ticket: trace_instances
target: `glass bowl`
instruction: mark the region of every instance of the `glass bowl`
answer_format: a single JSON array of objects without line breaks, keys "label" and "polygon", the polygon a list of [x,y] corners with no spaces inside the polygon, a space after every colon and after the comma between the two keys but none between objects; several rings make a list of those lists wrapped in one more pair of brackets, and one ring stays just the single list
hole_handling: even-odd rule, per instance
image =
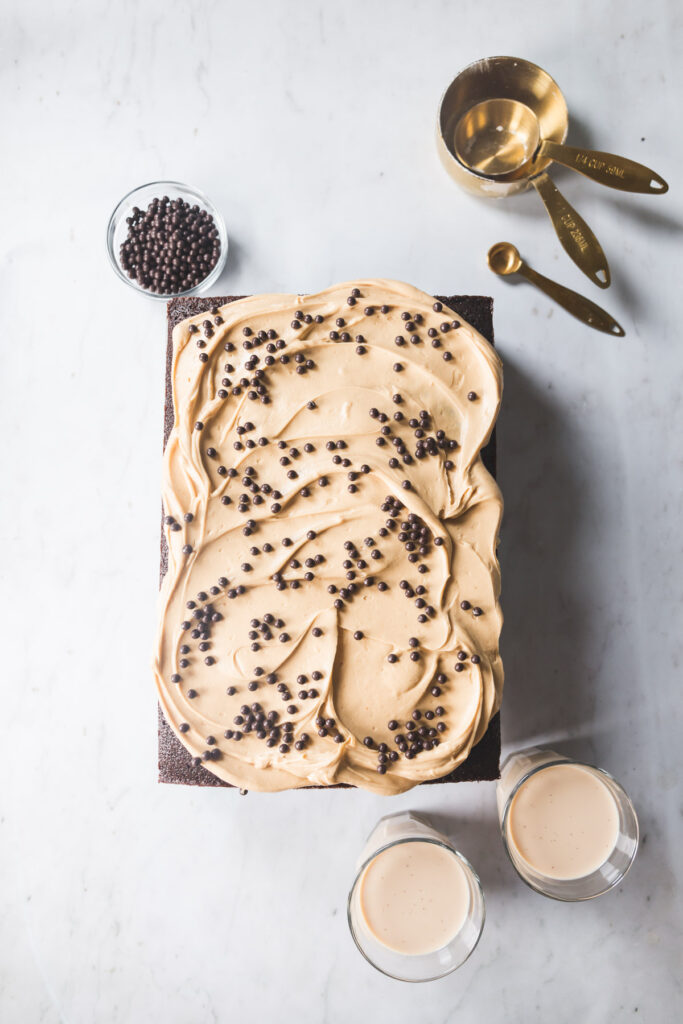
[{"label": "glass bowl", "polygon": [[[137,187],[122,198],[115,208],[110,218],[107,229],[107,251],[112,268],[120,279],[135,290],[150,297],[165,301],[178,297],[197,293],[206,290],[217,281],[225,266],[228,250],[228,238],[223,218],[217,209],[203,193],[194,187],[176,181],[156,181]],[[219,234],[220,252],[217,263],[203,280],[192,288],[168,294],[156,293],[139,285],[135,279],[129,277],[120,264],[119,255],[120,248],[128,233],[127,219],[135,206],[145,210],[154,198],[161,198],[165,196],[174,199],[180,198],[192,205],[196,205],[205,210],[212,216]]]}]

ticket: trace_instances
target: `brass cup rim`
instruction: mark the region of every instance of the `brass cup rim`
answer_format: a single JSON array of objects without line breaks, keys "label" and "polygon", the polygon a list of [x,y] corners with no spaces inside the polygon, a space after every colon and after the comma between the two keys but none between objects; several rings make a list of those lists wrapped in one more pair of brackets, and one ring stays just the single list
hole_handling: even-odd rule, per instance
[{"label": "brass cup rim", "polygon": [[457,122],[454,135],[454,153],[459,162],[473,172],[498,180],[509,180],[511,175],[517,176],[524,168],[531,169],[532,162],[541,142],[540,126],[536,113],[525,103],[518,99],[502,98],[482,100],[464,113]]},{"label": "brass cup rim", "polygon": [[487,100],[509,100],[524,104],[537,119],[539,138],[557,142],[565,142],[568,128],[568,111],[563,93],[551,75],[541,67],[525,59],[507,56],[499,56],[480,59],[469,64],[458,73],[443,92],[439,105],[437,123],[437,140],[442,161],[448,172],[461,186],[476,194],[499,197],[526,189],[533,178],[543,173],[553,161],[545,157],[532,164],[528,159],[508,173],[488,174],[470,167],[460,159],[455,143],[455,129],[459,121],[474,107]]}]

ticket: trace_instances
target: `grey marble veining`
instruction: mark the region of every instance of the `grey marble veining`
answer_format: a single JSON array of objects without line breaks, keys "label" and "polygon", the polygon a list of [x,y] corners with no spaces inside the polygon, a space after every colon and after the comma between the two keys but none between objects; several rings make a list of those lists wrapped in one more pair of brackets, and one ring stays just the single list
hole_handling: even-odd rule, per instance
[{"label": "grey marble veining", "polygon": [[[666,1024],[682,1019],[680,846],[683,409],[680,164],[683,148],[679,132],[683,24],[674,0],[580,0],[559,7],[530,0],[522,10],[490,0],[456,3],[242,3],[48,4],[46,0],[9,0],[2,14],[0,92],[3,127],[0,324],[3,632],[0,818],[0,1018],[4,1024],[106,1024],[292,1021],[321,1024],[351,1021],[519,1024],[636,1020]],[[136,184],[162,177],[190,181],[206,191],[225,214],[232,250],[217,292],[311,290],[361,275],[400,277],[433,292],[491,293],[507,384],[499,431],[500,477],[507,505],[502,539],[507,687],[503,723],[506,749],[543,740],[605,766],[625,783],[640,814],[644,844],[631,874],[617,891],[586,906],[546,902],[521,884],[502,853],[492,784],[424,788],[388,802],[365,793],[291,793],[272,797],[156,786],[155,704],[149,667],[155,618],[165,328],[163,306],[131,292],[112,275],[104,250],[105,223],[117,199]],[[495,280],[484,265],[487,246],[506,237],[541,271],[591,296],[592,287],[563,255],[536,195],[487,204],[459,194],[437,161],[433,133],[439,95],[454,73],[473,59],[495,53],[516,53],[546,66],[565,91],[571,114],[570,139],[641,159],[671,181],[664,199],[621,195],[560,170],[556,180],[599,236],[612,266],[613,286],[597,297],[628,331],[619,341],[586,330],[529,287]],[[489,912],[480,948],[456,975],[428,987],[403,986],[377,975],[362,961],[347,933],[344,902],[358,851],[373,823],[388,809],[420,808],[454,836],[482,875]]]}]

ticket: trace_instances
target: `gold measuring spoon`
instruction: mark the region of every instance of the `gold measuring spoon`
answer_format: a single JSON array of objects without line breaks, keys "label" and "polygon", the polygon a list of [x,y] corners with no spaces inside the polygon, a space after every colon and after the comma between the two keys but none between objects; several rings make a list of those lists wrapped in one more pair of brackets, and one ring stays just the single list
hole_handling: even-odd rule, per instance
[{"label": "gold measuring spoon", "polygon": [[576,318],[594,329],[620,337],[625,335],[623,328],[605,311],[588,299],[573,291],[549,279],[535,271],[523,261],[515,246],[507,242],[498,242],[489,249],[487,258],[490,269],[497,274],[504,276],[519,273]]},{"label": "gold measuring spoon", "polygon": [[662,177],[648,167],[626,158],[612,154],[542,139],[539,121],[533,110],[521,101],[509,99],[488,99],[474,105],[460,119],[456,127],[454,144],[457,156],[469,169],[488,177],[500,178],[509,181],[533,175],[535,166],[542,161],[553,161],[574,170],[603,185],[622,191],[647,194],[665,194],[668,190],[668,184]]}]

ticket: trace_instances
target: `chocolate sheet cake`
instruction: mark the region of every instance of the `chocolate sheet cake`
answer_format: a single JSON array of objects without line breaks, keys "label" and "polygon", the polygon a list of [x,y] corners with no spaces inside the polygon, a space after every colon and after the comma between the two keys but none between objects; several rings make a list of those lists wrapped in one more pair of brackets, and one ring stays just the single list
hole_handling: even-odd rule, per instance
[{"label": "chocolate sheet cake", "polygon": [[[160,708],[159,713],[159,781],[195,785],[226,786],[232,784],[201,764],[174,734]],[[500,732],[499,715],[496,711],[490,718],[486,731],[471,749],[466,759],[451,771],[438,778],[425,778],[420,782],[437,782],[494,779],[499,776]],[[174,425],[173,395],[173,328],[186,319],[204,314],[238,300],[239,296],[213,298],[194,297],[171,301],[168,308],[168,340],[166,374],[166,401],[164,417],[164,446],[168,440]],[[452,310],[488,340],[493,343],[492,314],[492,300],[486,297],[470,296],[437,297],[437,302]],[[495,438],[493,434],[482,451],[482,461],[490,473],[495,474]],[[166,537],[162,528],[161,553],[161,578],[168,570],[168,550]],[[406,511],[393,513],[391,509],[389,514],[406,515]],[[358,630],[352,635],[362,637],[362,631]],[[366,737],[366,744],[372,745],[371,737]],[[344,786],[344,782],[332,784]],[[478,661],[476,654],[472,660]],[[403,507],[399,499],[398,506]]]}]

